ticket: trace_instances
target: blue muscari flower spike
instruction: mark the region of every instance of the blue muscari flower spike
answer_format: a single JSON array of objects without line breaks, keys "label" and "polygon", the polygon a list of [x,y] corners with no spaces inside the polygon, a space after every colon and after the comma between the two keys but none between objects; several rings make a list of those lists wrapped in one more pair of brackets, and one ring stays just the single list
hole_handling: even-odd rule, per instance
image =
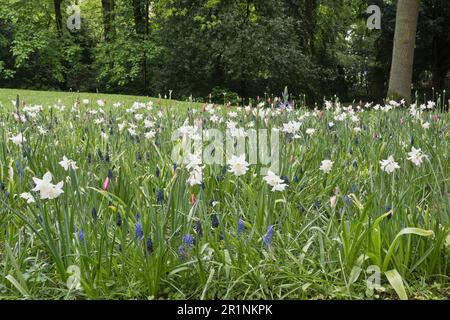
[{"label": "blue muscari flower spike", "polygon": [[83,233],[82,229],[80,229],[79,234],[79,240],[84,243],[85,241],[84,233]]},{"label": "blue muscari flower spike", "polygon": [[348,195],[344,195],[343,198],[343,202],[344,200],[345,205],[350,206],[351,206],[352,202]]},{"label": "blue muscari flower spike", "polygon": [[238,226],[237,233],[240,234],[241,234],[245,232],[245,224],[243,220],[241,219],[240,218],[238,222]]},{"label": "blue muscari flower spike", "polygon": [[158,166],[156,166],[155,173],[156,177],[160,177],[160,170]]},{"label": "blue muscari flower spike", "polygon": [[117,225],[120,227],[122,224],[122,218],[119,212],[117,212],[116,217]]},{"label": "blue muscari flower spike", "polygon": [[94,207],[92,210],[92,216],[95,221],[98,219],[97,209]]},{"label": "blue muscari flower spike", "polygon": [[218,227],[219,225],[219,221],[217,215],[218,214],[213,214],[211,218],[211,224],[213,229],[214,227],[214,229]]},{"label": "blue muscari flower spike", "polygon": [[353,183],[350,187],[350,192],[352,193],[356,193],[358,190],[358,185],[354,184]]},{"label": "blue muscari flower spike", "polygon": [[180,245],[178,248],[178,252],[180,260],[183,261],[184,261],[186,257],[183,245]]},{"label": "blue muscari flower spike", "polygon": [[193,237],[189,234],[183,237],[183,242],[187,247],[194,246],[195,244],[195,238]]},{"label": "blue muscari flower spike", "polygon": [[156,196],[157,203],[160,204],[164,201],[164,191],[163,189],[159,189]]},{"label": "blue muscari flower spike", "polygon": [[176,171],[177,167],[177,163],[174,163],[173,166],[173,171]]},{"label": "blue muscari flower spike", "polygon": [[109,179],[113,179],[113,173],[112,169],[109,169],[108,171],[108,175],[107,175]]},{"label": "blue muscari flower spike", "polygon": [[196,221],[195,226],[194,224],[194,229],[200,238],[201,237],[203,236],[203,231],[202,226],[200,221]]},{"label": "blue muscari flower spike", "polygon": [[271,246],[273,241],[274,231],[274,226],[272,225],[270,225],[267,229],[266,233],[263,239],[264,244],[267,248]]},{"label": "blue muscari flower spike", "polygon": [[314,201],[314,207],[317,211],[320,207],[320,206],[319,202],[317,198],[315,198]]},{"label": "blue muscari flower spike", "polygon": [[136,223],[135,232],[136,240],[141,240],[143,237],[143,232],[142,227],[139,221]]},{"label": "blue muscari flower spike", "polygon": [[148,253],[152,253],[153,251],[153,242],[150,236],[147,240],[146,247]]},{"label": "blue muscari flower spike", "polygon": [[19,160],[15,160],[17,161],[15,162],[19,177],[22,178],[24,175],[24,171],[20,165],[20,164]]},{"label": "blue muscari flower spike", "polygon": [[[391,206],[386,206],[385,208],[385,212],[387,213],[391,211],[392,210]],[[387,216],[387,220],[390,220],[392,217],[392,212]]]},{"label": "blue muscari flower spike", "polygon": [[290,181],[289,177],[285,176],[282,176],[281,178],[284,182],[285,184],[289,186],[290,185]]},{"label": "blue muscari flower spike", "polygon": [[354,160],[352,164],[354,168],[357,168],[358,167],[358,163],[357,160]]},{"label": "blue muscari flower spike", "polygon": [[2,181],[0,184],[0,191],[4,191],[6,187],[5,188],[5,183]]}]

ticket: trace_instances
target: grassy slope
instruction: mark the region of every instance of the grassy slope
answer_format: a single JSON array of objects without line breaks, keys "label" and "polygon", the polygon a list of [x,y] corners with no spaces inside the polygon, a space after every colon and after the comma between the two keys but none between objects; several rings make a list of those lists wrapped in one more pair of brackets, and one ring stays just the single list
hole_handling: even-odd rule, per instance
[{"label": "grassy slope", "polygon": [[[73,92],[63,92],[41,91],[14,89],[0,89],[0,103],[6,106],[19,95],[21,101],[24,101],[28,104],[51,105],[56,103],[59,99],[67,106],[72,105],[77,98],[83,99],[87,99],[94,101],[101,99],[113,103],[120,102],[126,105],[130,105],[134,102],[145,102],[151,100],[157,102],[159,98],[151,98],[143,96],[122,95],[112,94],[83,93]],[[189,102],[176,102],[183,106],[189,106]],[[168,100],[162,100],[162,104],[167,103]],[[193,103],[192,106],[198,106],[198,104]]]}]

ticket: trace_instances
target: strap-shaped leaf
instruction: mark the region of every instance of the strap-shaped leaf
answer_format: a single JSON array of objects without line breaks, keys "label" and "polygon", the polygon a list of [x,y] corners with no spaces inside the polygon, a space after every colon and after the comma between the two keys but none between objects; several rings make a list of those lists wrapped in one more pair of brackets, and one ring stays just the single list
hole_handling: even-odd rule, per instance
[{"label": "strap-shaped leaf", "polygon": [[392,243],[384,260],[383,267],[383,271],[387,270],[389,263],[394,252],[397,244],[399,240],[402,235],[413,234],[425,237],[430,237],[434,236],[434,232],[431,230],[426,230],[418,228],[405,228],[399,232]]},{"label": "strap-shaped leaf", "polygon": [[399,274],[397,270],[394,269],[389,271],[385,272],[385,274],[389,282],[401,300],[408,300],[408,298],[406,292],[401,275]]}]

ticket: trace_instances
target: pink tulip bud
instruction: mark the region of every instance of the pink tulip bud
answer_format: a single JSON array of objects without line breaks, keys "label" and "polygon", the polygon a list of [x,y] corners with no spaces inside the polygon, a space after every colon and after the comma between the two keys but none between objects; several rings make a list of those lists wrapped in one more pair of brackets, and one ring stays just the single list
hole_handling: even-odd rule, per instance
[{"label": "pink tulip bud", "polygon": [[196,204],[197,200],[194,193],[193,195],[192,193],[191,198],[191,204],[194,205]]},{"label": "pink tulip bud", "polygon": [[433,117],[434,121],[437,122],[439,121],[439,117],[436,113]]},{"label": "pink tulip bud", "polygon": [[103,185],[102,187],[104,191],[108,191],[108,190],[110,186],[110,181],[109,177],[108,177],[104,180]]},{"label": "pink tulip bud", "polygon": [[400,120],[400,124],[403,125],[404,123],[404,121],[403,116]]}]

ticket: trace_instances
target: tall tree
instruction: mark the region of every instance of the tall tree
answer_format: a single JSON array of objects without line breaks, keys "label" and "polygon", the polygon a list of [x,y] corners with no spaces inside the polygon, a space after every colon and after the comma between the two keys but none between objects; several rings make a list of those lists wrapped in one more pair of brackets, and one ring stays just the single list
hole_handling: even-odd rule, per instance
[{"label": "tall tree", "polygon": [[415,47],[420,0],[398,0],[396,19],[396,25],[394,39],[394,43],[392,63],[390,76],[388,96],[396,99],[401,98],[405,99],[407,102],[411,102],[411,87],[413,72],[414,53]]},{"label": "tall tree", "polygon": [[104,27],[104,33],[105,41],[110,41],[114,36],[115,31],[114,24],[114,19],[115,1],[113,0],[101,0],[102,4],[103,21]]},{"label": "tall tree", "polygon": [[[133,4],[134,20],[135,24],[136,32],[139,35],[144,35],[146,31],[146,22],[148,18],[148,0],[133,0]],[[146,19],[146,15],[147,13],[147,17]]]},{"label": "tall tree", "polygon": [[61,6],[62,0],[54,0],[55,19],[56,23],[56,28],[59,36],[62,37],[63,33],[62,14],[61,10]]}]

